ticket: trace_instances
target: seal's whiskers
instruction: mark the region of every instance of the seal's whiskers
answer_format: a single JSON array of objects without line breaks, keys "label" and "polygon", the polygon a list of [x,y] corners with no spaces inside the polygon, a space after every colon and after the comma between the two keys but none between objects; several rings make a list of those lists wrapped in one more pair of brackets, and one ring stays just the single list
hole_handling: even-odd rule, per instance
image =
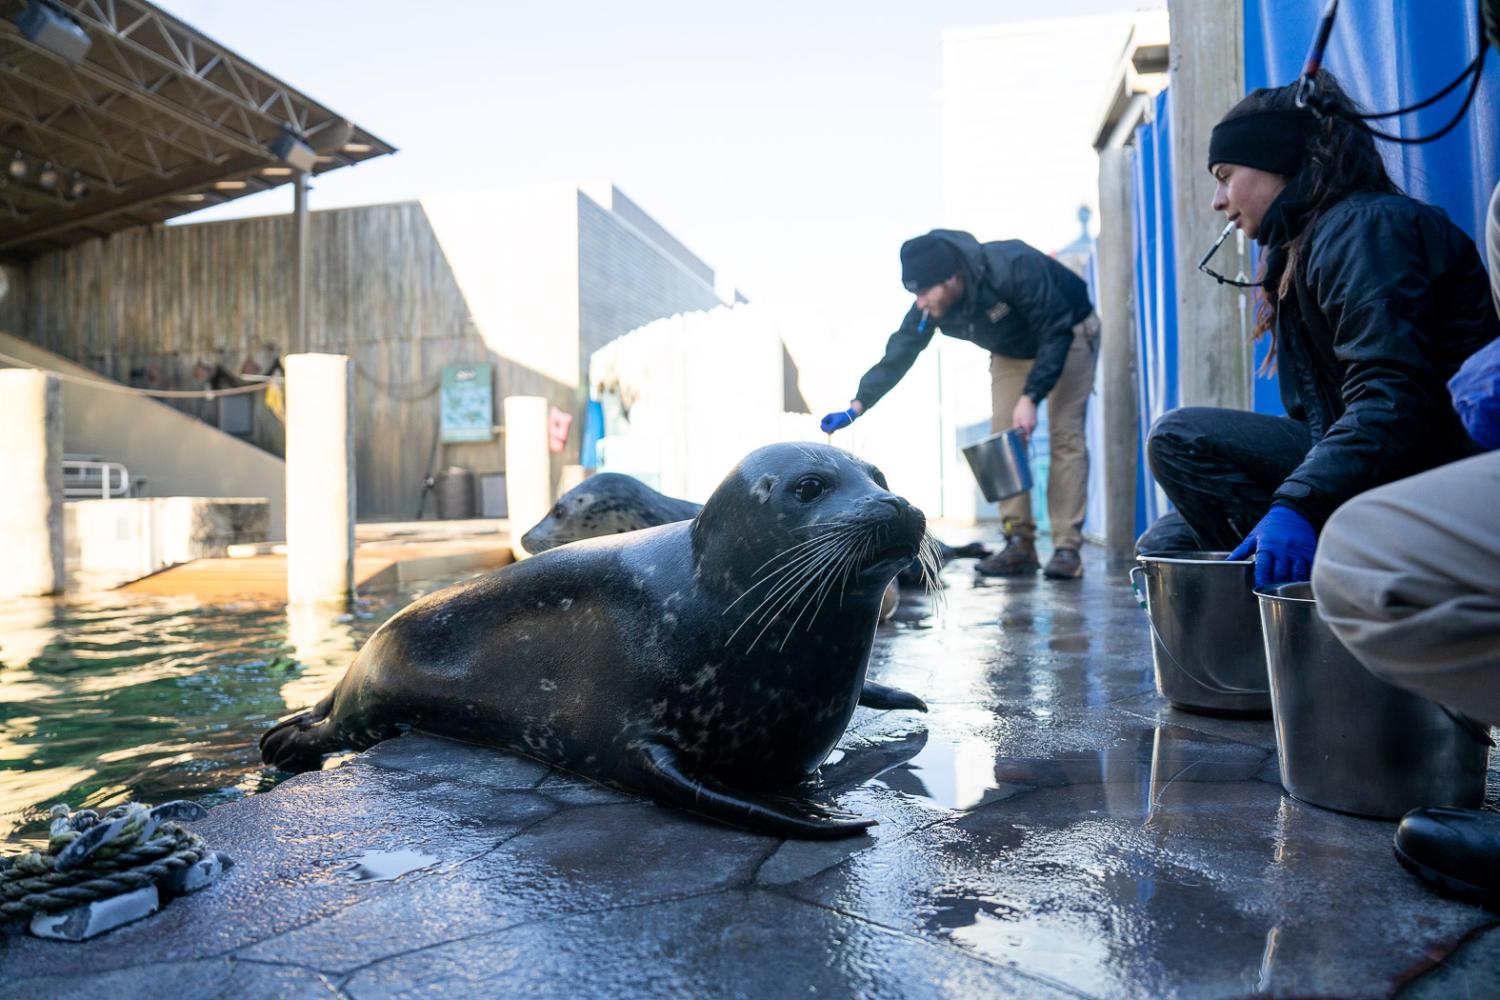
[{"label": "seal's whiskers", "polygon": [[[763,585],[772,583],[771,591],[775,591],[788,575],[795,576],[811,564],[817,563],[824,556],[824,550],[839,543],[835,532],[817,539],[819,546],[801,552],[781,566],[763,575],[748,587],[726,607],[723,613],[727,612],[751,593]],[[788,549],[762,564],[761,569],[784,556],[792,550]]]},{"label": "seal's whiskers", "polygon": [[827,598],[832,592],[835,582],[839,585],[841,604],[845,587],[852,570],[861,564],[870,547],[872,538],[879,532],[871,526],[867,526],[860,532],[864,537],[852,536],[847,550],[836,566],[827,574],[818,592],[808,598],[789,627],[780,648],[784,648],[802,615],[810,606],[813,610],[809,618],[809,627],[816,618]]},{"label": "seal's whiskers", "polygon": [[760,612],[769,604],[774,606],[768,617],[772,620],[786,603],[782,598],[793,599],[807,586],[819,578],[827,564],[837,557],[844,544],[843,538],[827,538],[823,545],[804,554],[795,561],[768,574],[753,584],[737,599],[725,611],[762,584],[775,580],[758,606],[752,609],[726,642],[732,642],[734,638],[745,625],[760,616]]},{"label": "seal's whiskers", "polygon": [[[811,566],[792,583],[781,588],[779,598],[771,608],[761,613],[767,602],[763,602],[747,619],[746,623],[758,616],[763,618],[764,624],[748,648],[752,648],[772,625],[801,598],[810,591],[815,594],[847,560],[847,551],[855,542],[847,536],[834,542],[818,562]],[[797,623],[795,618],[787,634]]]},{"label": "seal's whiskers", "polygon": [[939,581],[939,573],[943,564],[942,550],[938,541],[932,534],[924,531],[918,550],[918,559],[923,587],[930,594],[937,595],[941,600],[942,590]]}]

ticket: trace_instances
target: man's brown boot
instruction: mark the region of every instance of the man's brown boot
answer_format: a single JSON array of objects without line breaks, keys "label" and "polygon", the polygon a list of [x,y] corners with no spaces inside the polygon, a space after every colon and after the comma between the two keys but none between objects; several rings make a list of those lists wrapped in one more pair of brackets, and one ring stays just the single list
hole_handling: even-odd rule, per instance
[{"label": "man's brown boot", "polygon": [[1006,535],[1007,544],[1004,549],[976,562],[976,571],[983,575],[1000,576],[1024,575],[1036,572],[1039,567],[1039,563],[1033,539],[1023,534],[1016,533]]},{"label": "man's brown boot", "polygon": [[1043,571],[1045,576],[1054,579],[1072,579],[1081,578],[1083,574],[1083,564],[1078,550],[1071,548],[1056,548]]}]

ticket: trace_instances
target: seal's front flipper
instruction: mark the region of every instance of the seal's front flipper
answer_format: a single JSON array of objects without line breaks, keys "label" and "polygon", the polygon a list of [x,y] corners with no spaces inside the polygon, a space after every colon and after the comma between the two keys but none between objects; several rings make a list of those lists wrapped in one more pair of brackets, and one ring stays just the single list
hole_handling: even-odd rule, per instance
[{"label": "seal's front flipper", "polygon": [[283,719],[261,736],[259,743],[263,761],[284,771],[301,772],[320,769],[324,755],[344,748],[337,737],[336,728],[329,718],[332,710],[334,695],[330,694],[311,709]]},{"label": "seal's front flipper", "polygon": [[660,801],[699,813],[726,824],[780,837],[828,839],[857,835],[878,821],[872,817],[864,817],[807,800],[728,788],[712,780],[689,777],[681,769],[676,751],[660,742],[647,742],[635,746],[631,753],[643,790]]},{"label": "seal's front flipper", "polygon": [[858,703],[864,707],[883,710],[907,709],[924,712],[928,710],[926,703],[914,694],[866,680],[863,687]]}]

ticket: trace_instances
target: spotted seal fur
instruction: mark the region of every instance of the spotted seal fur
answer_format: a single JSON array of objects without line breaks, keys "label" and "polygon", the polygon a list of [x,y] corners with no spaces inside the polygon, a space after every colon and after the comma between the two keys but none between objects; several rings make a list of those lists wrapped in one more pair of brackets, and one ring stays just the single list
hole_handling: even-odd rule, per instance
[{"label": "spotted seal fur", "polygon": [[804,798],[798,788],[835,748],[860,698],[884,585],[922,550],[927,539],[923,514],[889,491],[878,469],[827,444],[778,444],[753,451],[729,474],[694,520],[570,544],[420,599],[390,619],[367,642],[333,692],[312,709],[279,722],[260,741],[265,761],[291,771],[317,768],[324,753],[361,748],[409,728],[510,749],[616,787],[701,813],[722,822],[780,836],[823,838],[854,834],[875,822]]},{"label": "spotted seal fur", "polygon": [[[522,544],[528,553],[537,554],[570,542],[638,530],[696,517],[703,505],[662,494],[637,478],[619,473],[596,473],[560,497],[547,514],[522,536]],[[925,701],[908,692],[867,681],[861,704],[869,708],[926,711]],[[879,621],[890,620],[899,605],[900,590],[896,580],[890,581],[882,595]],[[922,586],[923,572],[918,559],[901,571],[900,578],[905,586]],[[947,548],[938,542],[939,552]]]}]

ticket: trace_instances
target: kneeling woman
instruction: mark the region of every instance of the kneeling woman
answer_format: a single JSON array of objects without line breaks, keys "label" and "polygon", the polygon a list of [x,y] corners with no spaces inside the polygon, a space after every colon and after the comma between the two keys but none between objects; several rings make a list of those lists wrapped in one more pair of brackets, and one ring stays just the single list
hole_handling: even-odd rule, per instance
[{"label": "kneeling woman", "polygon": [[1231,110],[1211,134],[1209,168],[1218,182],[1213,206],[1264,249],[1256,335],[1268,334],[1286,418],[1235,410],[1189,407],[1167,413],[1151,428],[1147,448],[1152,473],[1177,509],[1141,536],[1137,550],[1233,549],[1232,558],[1255,557],[1257,585],[1309,579],[1318,531],[1339,504],[1366,490],[1476,453],[1448,401],[1444,385],[1466,358],[1500,334],[1482,262],[1471,240],[1440,210],[1405,196],[1390,178],[1369,133],[1350,120],[1356,109],[1331,76],[1322,72],[1317,83],[1329,109],[1321,118],[1295,106],[1294,87],[1255,90]]}]

